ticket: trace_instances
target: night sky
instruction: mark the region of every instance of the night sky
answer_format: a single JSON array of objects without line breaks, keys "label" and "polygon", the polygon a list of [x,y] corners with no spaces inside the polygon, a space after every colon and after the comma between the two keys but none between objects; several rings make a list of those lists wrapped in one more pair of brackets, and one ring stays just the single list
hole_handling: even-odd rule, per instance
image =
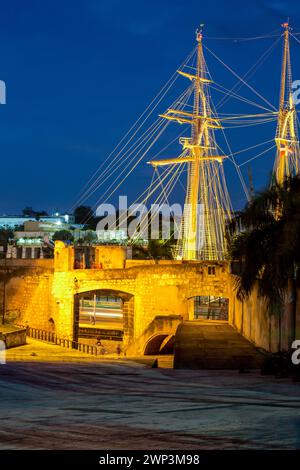
[{"label": "night sky", "polygon": [[[300,31],[300,15],[299,0],[276,1],[272,0],[221,0],[210,1],[192,0],[64,0],[12,0],[8,2],[0,0],[0,79],[7,83],[7,105],[0,105],[0,145],[1,165],[0,214],[18,214],[26,205],[41,210],[69,210],[76,200],[78,192],[139,115],[195,45],[195,30],[200,23],[205,23],[204,43],[240,75],[244,74],[258,58],[278,37],[247,41],[211,38],[240,38],[260,36],[270,33],[281,34],[280,25],[289,16],[295,33]],[[279,44],[249,82],[274,105],[278,103],[281,56],[281,44]],[[227,134],[233,151],[271,139],[276,131],[273,123]],[[133,199],[146,188],[151,178],[151,168],[142,163],[129,184],[119,191]],[[254,161],[252,167],[255,188],[259,189],[265,185],[272,168],[274,151]],[[218,64],[211,55],[205,54],[212,78],[230,88],[237,80]],[[228,185],[235,207],[240,207],[245,202],[237,178],[229,164],[227,171]],[[300,79],[300,44],[292,41],[293,79]],[[240,104],[238,108],[229,101],[221,112],[261,112]],[[259,102],[258,98],[243,88],[238,92]],[[179,91],[187,85],[184,81],[179,84]],[[242,168],[247,181],[247,166]]]}]

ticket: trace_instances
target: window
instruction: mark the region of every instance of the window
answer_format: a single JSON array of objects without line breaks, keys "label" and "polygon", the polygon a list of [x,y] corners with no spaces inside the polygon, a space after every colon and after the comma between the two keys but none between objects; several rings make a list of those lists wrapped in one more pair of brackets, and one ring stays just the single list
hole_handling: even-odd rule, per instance
[{"label": "window", "polygon": [[215,275],[215,267],[213,266],[208,266],[208,275]]}]

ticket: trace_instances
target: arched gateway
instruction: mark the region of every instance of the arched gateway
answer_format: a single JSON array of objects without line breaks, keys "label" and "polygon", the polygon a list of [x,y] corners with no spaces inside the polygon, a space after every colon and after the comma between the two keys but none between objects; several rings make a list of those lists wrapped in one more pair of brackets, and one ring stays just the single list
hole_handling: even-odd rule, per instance
[{"label": "arched gateway", "polygon": [[123,338],[129,336],[133,327],[133,316],[134,297],[133,295],[122,291],[109,289],[97,289],[74,294],[74,332],[73,337],[75,341],[82,339],[96,339],[112,341],[123,342]]},{"label": "arched gateway", "polygon": [[[94,296],[96,292],[96,307],[103,308],[101,295],[106,292],[122,299],[123,303],[123,340],[122,349],[129,355],[143,355],[155,347],[160,353],[164,348],[164,344],[153,338],[158,335],[163,335],[167,338],[175,334],[180,324],[188,320],[190,326],[210,322],[224,323],[228,314],[228,324],[233,326],[245,337],[258,346],[271,351],[277,351],[279,332],[279,326],[275,319],[269,317],[264,300],[258,294],[258,285],[247,301],[241,301],[236,298],[235,291],[237,266],[230,262],[178,261],[168,261],[132,260],[127,256],[125,247],[105,246],[94,247],[95,265],[76,268],[74,261],[74,246],[66,246],[61,242],[56,242],[54,259],[24,260],[27,269],[22,276],[18,275],[19,260],[6,260],[6,264],[16,271],[16,276],[7,284],[7,315],[19,324],[55,333],[60,338],[76,339],[80,301],[89,293],[86,306],[93,309]],[[284,344],[288,344],[289,327],[282,327],[281,334],[284,338]]]},{"label": "arched gateway", "polygon": [[[100,246],[95,248],[96,259],[101,259],[101,268],[79,269],[74,266],[74,247],[56,243],[55,266],[52,291],[55,299],[55,314],[53,318],[57,327],[57,333],[77,340],[83,333],[92,334],[94,330],[108,330],[103,335],[122,335],[122,349],[129,355],[143,355],[151,352],[158,353],[171,350],[174,335],[178,326],[182,321],[195,319],[195,297],[200,296],[211,296],[216,299],[229,297],[228,286],[228,267],[226,262],[210,262],[154,261],[126,259],[125,247]],[[105,266],[105,258],[110,262]]]}]

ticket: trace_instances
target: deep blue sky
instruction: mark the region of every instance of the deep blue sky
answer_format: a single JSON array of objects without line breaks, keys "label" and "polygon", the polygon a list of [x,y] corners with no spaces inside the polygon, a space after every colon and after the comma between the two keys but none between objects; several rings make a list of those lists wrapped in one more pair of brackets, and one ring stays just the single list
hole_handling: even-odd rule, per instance
[{"label": "deep blue sky", "polygon": [[[0,79],[7,83],[7,104],[0,107],[0,146],[1,164],[0,213],[19,213],[24,206],[51,211],[55,209],[67,210],[73,203],[79,190],[178,66],[194,45],[194,32],[199,23],[205,23],[205,34],[209,37],[240,37],[261,35],[279,28],[288,15],[295,31],[300,31],[300,12],[298,0],[279,1],[269,0],[217,0],[213,2],[196,0],[42,0],[0,0]],[[207,40],[207,45],[241,74],[245,73],[261,53],[271,44],[272,40],[241,42]],[[280,45],[251,82],[273,103],[277,105],[281,53]],[[259,188],[264,184],[272,166],[272,157],[257,161],[253,167],[255,185]],[[137,188],[130,187],[128,193],[132,198],[145,188],[149,174],[143,167],[135,178]],[[210,70],[219,83],[234,84],[210,57],[206,57]],[[247,145],[272,138],[275,129],[268,127],[258,135],[252,129]],[[235,205],[242,204],[242,196],[236,188],[237,182],[229,172],[229,186]],[[300,79],[299,58],[300,44],[293,42],[294,78]],[[242,132],[234,135],[233,150],[245,146]],[[225,112],[231,112],[228,105]]]}]

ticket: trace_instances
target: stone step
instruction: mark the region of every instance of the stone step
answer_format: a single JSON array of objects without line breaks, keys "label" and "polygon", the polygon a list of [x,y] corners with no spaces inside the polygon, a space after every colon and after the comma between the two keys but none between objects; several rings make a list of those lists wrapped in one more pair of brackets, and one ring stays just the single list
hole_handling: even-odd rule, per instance
[{"label": "stone step", "polygon": [[175,345],[174,368],[179,369],[253,369],[260,368],[265,355],[226,322],[198,322],[184,322],[178,328],[175,337]]}]

